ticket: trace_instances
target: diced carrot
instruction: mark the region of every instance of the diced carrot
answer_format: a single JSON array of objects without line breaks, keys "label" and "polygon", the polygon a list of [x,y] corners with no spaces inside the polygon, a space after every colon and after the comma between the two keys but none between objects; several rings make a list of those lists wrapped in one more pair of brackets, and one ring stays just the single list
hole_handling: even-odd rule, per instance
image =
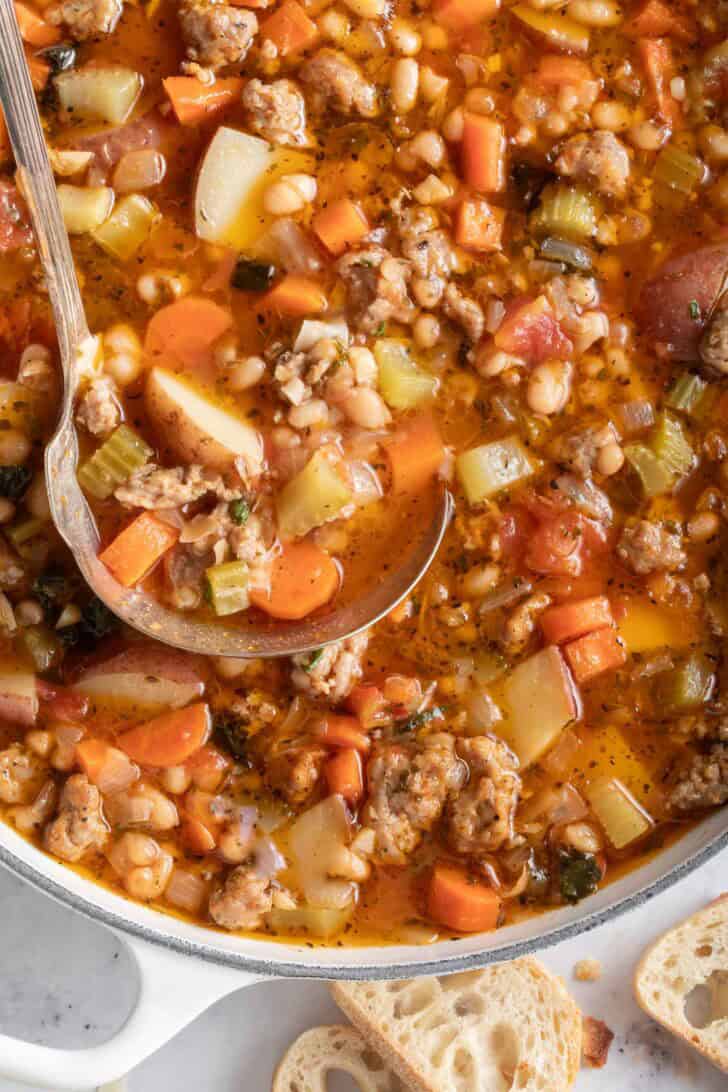
[{"label": "diced carrot", "polygon": [[671,93],[671,82],[676,73],[670,42],[663,38],[646,38],[639,41],[639,52],[658,115],[674,129],[680,126],[683,118],[680,106]]},{"label": "diced carrot", "polygon": [[618,668],[626,662],[627,652],[615,628],[607,627],[592,632],[564,646],[563,650],[577,685],[586,682],[606,671]]},{"label": "diced carrot", "polygon": [[365,730],[371,729],[383,720],[386,715],[387,703],[381,690],[378,686],[370,683],[356,685],[348,696],[346,704]]},{"label": "diced carrot", "polygon": [[279,8],[260,25],[260,40],[271,40],[277,48],[279,56],[286,56],[309,48],[318,39],[318,27],[306,14],[301,5],[294,0],[286,0]]},{"label": "diced carrot", "polygon": [[161,558],[165,553],[175,545],[179,536],[179,530],[145,511],[133,520],[102,552],[99,557],[119,583],[126,587],[131,587],[139,582]]},{"label": "diced carrot", "polygon": [[187,126],[194,126],[215,118],[241,96],[245,81],[241,77],[220,78],[211,84],[204,84],[195,77],[173,76],[163,80],[164,89],[172,105],[176,117],[180,124]]},{"label": "diced carrot", "polygon": [[356,806],[364,796],[364,779],[362,762],[360,754],[351,748],[342,750],[327,761],[324,767],[324,775],[330,793],[341,795],[349,805]]},{"label": "diced carrot", "polygon": [[447,28],[454,30],[461,30],[471,27],[484,20],[492,18],[498,11],[500,7],[500,0],[435,0],[433,7],[433,13],[436,21]]},{"label": "diced carrot", "polygon": [[211,720],[208,705],[202,701],[183,708],[167,712],[151,720],[138,725],[120,735],[117,740],[118,746],[135,761],[142,765],[163,768],[183,764],[207,742],[211,728]]},{"label": "diced carrot", "polygon": [[14,6],[16,18],[22,39],[30,45],[41,48],[52,45],[60,41],[61,37],[60,29],[49,23],[35,10],[29,5],[19,0],[15,0]]},{"label": "diced carrot", "polygon": [[179,837],[184,848],[194,855],[204,855],[213,851],[216,847],[216,839],[214,833],[200,820],[188,815],[183,815],[179,829]]},{"label": "diced carrot", "polygon": [[33,54],[26,50],[26,60],[32,85],[36,92],[40,92],[44,90],[50,77],[50,64],[45,61],[40,57]]},{"label": "diced carrot", "polygon": [[316,733],[327,746],[338,748],[352,749],[364,754],[370,750],[371,742],[369,738],[361,729],[361,724],[356,717],[339,714],[327,714],[319,723]]},{"label": "diced carrot", "polygon": [[337,592],[340,581],[339,571],[333,559],[314,543],[303,541],[285,545],[272,563],[269,589],[251,588],[249,602],[273,617],[285,620],[297,620],[305,617],[326,604]]},{"label": "diced carrot", "polygon": [[688,42],[693,41],[696,36],[696,28],[691,19],[675,10],[662,0],[645,0],[638,13],[620,27],[620,32],[630,37],[638,38],[671,37]]},{"label": "diced carrot", "polygon": [[546,54],[540,58],[539,65],[535,75],[536,81],[544,87],[557,87],[567,85],[578,85],[595,79],[593,71],[588,63],[578,58],[554,54]]},{"label": "diced carrot", "polygon": [[158,358],[153,362],[160,363],[160,357],[193,369],[202,367],[210,361],[213,344],[232,326],[232,317],[229,311],[205,297],[187,296],[158,310],[148,324],[145,339],[145,351],[148,356]]},{"label": "diced carrot", "polygon": [[230,759],[215,747],[208,744],[202,747],[189,759],[185,765],[194,785],[204,791],[211,792],[216,792],[231,764]]},{"label": "diced carrot", "polygon": [[113,782],[114,768],[122,767],[122,772],[136,769],[131,764],[127,755],[107,742],[97,738],[83,739],[75,746],[75,757],[82,770],[93,784],[98,786],[110,780]]},{"label": "diced carrot", "polygon": [[333,256],[339,256],[350,246],[355,244],[369,232],[370,226],[361,208],[349,198],[342,198],[333,202],[316,214],[312,222],[313,229],[321,241]]},{"label": "diced carrot", "polygon": [[541,616],[541,627],[546,638],[550,643],[560,644],[582,636],[595,630],[614,625],[614,621],[609,600],[602,595],[567,603],[547,609]]},{"label": "diced carrot", "polygon": [[299,317],[326,312],[328,306],[327,295],[319,284],[304,276],[288,274],[261,298],[260,304],[263,308],[275,311],[280,314]]},{"label": "diced carrot", "polygon": [[462,869],[438,862],[433,869],[428,892],[428,914],[433,920],[459,932],[478,932],[496,929],[501,913],[501,901],[494,889],[472,878]]},{"label": "diced carrot", "polygon": [[396,494],[421,492],[432,480],[439,470],[445,456],[445,449],[439,432],[431,416],[423,414],[402,425],[384,445],[390,468],[392,491]]},{"label": "diced carrot", "polygon": [[463,174],[466,182],[482,193],[494,193],[502,191],[505,187],[506,181],[505,153],[506,143],[503,125],[492,117],[466,112],[464,116],[461,150]]},{"label": "diced carrot", "polygon": [[500,250],[502,245],[502,236],[506,213],[505,209],[493,207],[483,198],[467,198],[461,202],[457,209],[455,223],[455,238],[457,243],[465,249],[483,252],[487,252]]}]

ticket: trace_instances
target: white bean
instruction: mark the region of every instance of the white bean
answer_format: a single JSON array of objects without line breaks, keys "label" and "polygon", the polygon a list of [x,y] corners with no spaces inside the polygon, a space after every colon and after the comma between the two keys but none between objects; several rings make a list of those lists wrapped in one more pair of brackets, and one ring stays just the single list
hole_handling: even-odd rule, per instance
[{"label": "white bean", "polygon": [[379,393],[370,387],[356,387],[346,394],[340,406],[348,418],[361,428],[372,429],[378,429],[387,425],[391,420],[391,414]]},{"label": "white bean", "polygon": [[584,25],[592,27],[610,27],[618,25],[622,21],[623,15],[618,5],[611,0],[571,0],[567,9],[569,17]]},{"label": "white bean", "polygon": [[396,51],[407,57],[415,56],[420,50],[422,46],[422,39],[420,35],[408,21],[400,18],[394,18],[389,34],[392,45]]},{"label": "white bean", "polygon": [[561,412],[567,404],[570,396],[571,388],[571,367],[568,363],[560,361],[548,361],[535,368],[528,382],[526,398],[529,408],[534,412],[549,416]]},{"label": "white bean", "polygon": [[441,136],[434,130],[422,130],[409,142],[408,149],[411,154],[427,163],[430,167],[437,168],[444,162],[446,154],[445,144]]},{"label": "white bean", "polygon": [[244,391],[256,385],[264,376],[266,369],[265,361],[257,356],[252,356],[236,362],[228,369],[227,379],[230,389],[236,392]]},{"label": "white bean", "polygon": [[390,79],[390,85],[394,107],[401,115],[413,109],[417,102],[419,83],[419,65],[417,61],[411,58],[406,57],[397,60],[393,66]]}]

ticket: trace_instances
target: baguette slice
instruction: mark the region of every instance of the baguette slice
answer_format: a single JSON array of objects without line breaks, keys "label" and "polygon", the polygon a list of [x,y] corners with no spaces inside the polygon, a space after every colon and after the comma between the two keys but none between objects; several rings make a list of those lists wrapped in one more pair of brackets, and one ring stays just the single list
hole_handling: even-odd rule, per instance
[{"label": "baguette slice", "polygon": [[401,1082],[386,1067],[358,1031],[351,1027],[335,1026],[320,1026],[306,1031],[294,1041],[278,1065],[273,1079],[272,1092],[327,1092],[327,1079],[330,1072],[341,1071],[350,1075],[356,1082],[361,1092],[404,1092]]},{"label": "baguette slice", "polygon": [[[634,983],[636,999],[645,1012],[662,1025],[691,1044],[719,1068],[728,1073],[728,894],[724,894],[674,928],[665,933],[645,951],[636,969]],[[685,1012],[686,1000],[694,988],[702,985],[707,987],[714,1019],[701,1029],[690,1023]]]},{"label": "baguette slice", "polygon": [[330,987],[335,1001],[389,1066],[416,1092],[504,1092],[516,1086],[520,1092],[567,1092],[579,1072],[582,1038],[581,1013],[561,981],[533,958],[523,958],[513,962],[451,976],[395,982],[340,982]]}]

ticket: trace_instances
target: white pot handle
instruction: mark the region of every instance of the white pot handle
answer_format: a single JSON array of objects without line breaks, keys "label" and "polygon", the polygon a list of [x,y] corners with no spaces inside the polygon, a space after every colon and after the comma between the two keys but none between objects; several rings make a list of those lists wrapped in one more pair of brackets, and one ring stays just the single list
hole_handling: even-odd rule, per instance
[{"label": "white pot handle", "polygon": [[0,1074],[12,1079],[65,1092],[74,1092],[118,1079],[127,1073],[169,1040],[216,1001],[237,990],[260,980],[257,976],[168,951],[122,933],[117,934],[133,952],[139,972],[139,991],[135,1007],[122,1028],[108,1042],[86,1049],[64,1050],[42,1046],[0,1035]]}]

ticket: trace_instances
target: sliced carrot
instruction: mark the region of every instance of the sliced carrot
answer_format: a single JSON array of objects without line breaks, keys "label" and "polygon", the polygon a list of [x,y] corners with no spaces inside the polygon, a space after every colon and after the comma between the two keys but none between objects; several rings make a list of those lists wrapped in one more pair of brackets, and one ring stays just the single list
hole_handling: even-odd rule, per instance
[{"label": "sliced carrot", "polygon": [[164,89],[170,101],[178,121],[184,126],[195,126],[216,117],[240,97],[245,82],[241,77],[219,78],[212,84],[204,84],[195,77],[175,77],[163,79]]},{"label": "sliced carrot", "polygon": [[400,427],[384,445],[391,472],[392,491],[396,494],[421,492],[428,485],[438,472],[445,456],[445,449],[439,432],[431,416],[425,414],[417,417]]},{"label": "sliced carrot", "polygon": [[119,583],[126,587],[130,587],[138,583],[176,542],[179,536],[179,530],[157,518],[151,513],[145,511],[133,520],[99,555],[100,561],[108,568]]},{"label": "sliced carrot", "polygon": [[506,142],[503,125],[494,118],[483,115],[466,112],[464,116],[461,150],[463,174],[466,182],[479,191],[485,193],[495,193],[504,190],[506,182],[506,166],[505,162]]},{"label": "sliced carrot", "polygon": [[327,553],[311,542],[302,541],[285,545],[272,563],[269,589],[250,588],[250,600],[252,604],[273,617],[285,620],[297,620],[305,617],[326,604],[337,592],[340,581],[340,574],[335,562]]},{"label": "sliced carrot", "polygon": [[604,596],[597,596],[559,605],[548,609],[541,615],[541,626],[546,639],[552,643],[560,644],[582,636],[595,630],[614,625],[610,601]]},{"label": "sliced carrot", "polygon": [[19,0],[15,0],[14,6],[16,18],[22,39],[30,45],[37,47],[44,47],[52,45],[60,41],[61,37],[60,29],[47,22],[41,15],[30,6]]},{"label": "sliced carrot", "polygon": [[231,764],[231,760],[215,747],[208,744],[202,747],[192,755],[185,765],[194,785],[203,791],[216,792]]},{"label": "sliced carrot", "polygon": [[564,646],[563,650],[577,685],[584,683],[607,671],[618,668],[626,662],[627,652],[615,628],[607,627],[592,632]]},{"label": "sliced carrot", "polygon": [[579,85],[585,82],[593,82],[595,79],[593,71],[588,63],[580,59],[562,55],[548,54],[541,57],[535,75],[535,79],[542,87],[555,87],[567,85]]},{"label": "sliced carrot", "polygon": [[312,45],[318,37],[318,28],[296,0],[287,0],[261,23],[260,30],[261,41],[267,38],[277,48],[279,57],[286,57],[293,53],[298,53]]},{"label": "sliced carrot", "polygon": [[461,202],[457,209],[455,221],[455,234],[456,242],[465,249],[483,252],[499,251],[502,246],[502,236],[506,213],[504,209],[492,206],[483,198],[467,198]]},{"label": "sliced carrot", "polygon": [[354,713],[360,724],[365,730],[369,730],[382,721],[386,715],[387,703],[381,689],[376,685],[369,683],[354,686],[347,699],[347,707]]},{"label": "sliced carrot", "polygon": [[363,754],[367,754],[371,747],[371,740],[361,729],[360,721],[356,717],[339,714],[327,714],[319,723],[316,733],[326,745],[337,748],[353,749]]},{"label": "sliced carrot", "polygon": [[208,705],[202,701],[181,709],[173,710],[134,727],[120,735],[117,740],[118,746],[135,761],[142,765],[163,768],[183,764],[207,742],[211,728],[211,720]]},{"label": "sliced carrot", "polygon": [[498,11],[500,7],[500,0],[435,0],[433,7],[433,13],[436,21],[442,25],[454,30],[461,30],[474,26],[481,21],[492,18]]},{"label": "sliced carrot", "polygon": [[320,314],[327,310],[328,304],[326,293],[318,283],[300,275],[291,274],[286,276],[262,297],[260,303],[261,307],[294,317],[304,317],[311,314]]},{"label": "sliced carrot", "polygon": [[340,794],[349,805],[355,806],[360,802],[364,794],[364,777],[361,756],[355,749],[343,749],[327,761],[324,767],[324,774],[330,794]]},{"label": "sliced carrot", "polygon": [[637,14],[620,27],[621,33],[633,38],[673,37],[690,43],[696,36],[696,28],[691,19],[676,11],[663,0],[645,0]]},{"label": "sliced carrot", "polygon": [[370,226],[365,215],[359,206],[348,198],[342,198],[333,202],[316,214],[311,225],[321,241],[333,256],[339,256],[350,246],[362,239],[370,231]]},{"label": "sliced carrot", "polygon": [[41,58],[26,51],[26,60],[32,85],[36,92],[40,92],[44,90],[50,77],[51,66]]},{"label": "sliced carrot", "polygon": [[682,114],[680,106],[671,93],[671,82],[676,73],[670,42],[663,38],[646,38],[639,41],[639,52],[658,115],[674,129],[680,126],[682,119]]},{"label": "sliced carrot", "polygon": [[433,920],[459,932],[478,932],[496,929],[501,913],[501,900],[497,893],[489,886],[472,878],[464,870],[438,862],[433,869],[428,892],[428,913]]},{"label": "sliced carrot", "polygon": [[97,785],[101,782],[113,779],[114,768],[121,769],[122,773],[135,769],[131,764],[127,755],[122,751],[103,740],[96,738],[80,740],[75,749],[75,757],[82,770],[93,784]]},{"label": "sliced carrot", "polygon": [[145,339],[145,352],[152,357],[167,359],[192,369],[202,367],[210,361],[213,344],[232,326],[232,317],[228,310],[203,297],[187,296],[157,311],[148,324]]}]

